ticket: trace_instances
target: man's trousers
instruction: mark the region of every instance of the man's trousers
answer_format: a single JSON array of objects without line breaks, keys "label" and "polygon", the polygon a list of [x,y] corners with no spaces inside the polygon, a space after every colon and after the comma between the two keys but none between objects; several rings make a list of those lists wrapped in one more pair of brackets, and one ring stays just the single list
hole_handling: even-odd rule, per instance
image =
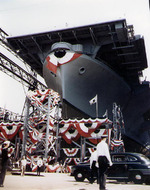
[{"label": "man's trousers", "polygon": [[108,161],[106,157],[104,156],[99,156],[98,159],[99,168],[98,169],[98,177],[99,189],[101,190],[105,190],[106,188],[106,180],[107,176],[106,173],[108,166]]}]

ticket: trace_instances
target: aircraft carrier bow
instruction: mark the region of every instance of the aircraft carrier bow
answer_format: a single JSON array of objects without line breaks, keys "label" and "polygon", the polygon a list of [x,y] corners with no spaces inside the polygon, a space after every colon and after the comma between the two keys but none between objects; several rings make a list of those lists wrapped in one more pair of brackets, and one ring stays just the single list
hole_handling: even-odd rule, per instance
[{"label": "aircraft carrier bow", "polygon": [[102,117],[106,110],[107,110],[110,120],[113,117],[112,108],[114,102],[119,105],[123,114],[125,126],[126,136],[127,136],[145,147],[150,145],[150,96],[149,81],[140,82],[140,78],[143,70],[148,67],[145,49],[144,38],[139,35],[134,35],[134,30],[132,25],[127,25],[126,20],[124,19],[91,25],[41,33],[7,38],[8,42],[13,50],[17,52],[19,56],[44,78],[49,88],[51,88],[59,93],[61,96],[63,104],[63,118],[88,117],[96,117],[95,107],[90,105],[89,102],[97,93],[98,99],[98,117]]}]

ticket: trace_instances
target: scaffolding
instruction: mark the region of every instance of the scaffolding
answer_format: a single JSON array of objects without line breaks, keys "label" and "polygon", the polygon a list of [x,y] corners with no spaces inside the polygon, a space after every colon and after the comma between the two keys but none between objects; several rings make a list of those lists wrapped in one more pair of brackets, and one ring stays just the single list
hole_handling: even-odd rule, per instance
[{"label": "scaffolding", "polygon": [[119,107],[116,103],[113,103],[113,132],[112,143],[114,143],[113,151],[116,152],[124,152],[124,144],[122,138],[122,137],[125,133],[124,122],[122,113],[120,109],[120,105]]},{"label": "scaffolding", "polygon": [[[42,98],[38,95],[41,94],[37,91],[29,91],[29,92],[26,99],[26,111],[24,125],[24,134],[25,132],[23,143],[22,152],[22,156],[26,154],[25,147],[26,147],[27,137],[27,130],[29,133],[31,126],[34,127],[38,126],[29,119],[32,118],[37,117],[37,123],[40,123],[42,120],[44,125],[46,125],[45,130],[45,137],[41,139],[43,140],[39,142],[38,142],[37,146],[40,144],[44,144],[44,149],[39,151],[43,153],[43,155],[46,160],[48,156],[48,155],[52,149],[54,151],[56,159],[56,161],[58,161],[61,155],[60,154],[61,149],[65,148],[67,148],[62,145],[63,136],[60,134],[64,134],[63,130],[61,129],[61,125],[64,125],[64,129],[69,135],[69,130],[77,131],[77,124],[79,126],[81,122],[81,129],[84,125],[85,130],[91,130],[90,134],[87,133],[89,132],[84,133],[84,131],[79,133],[77,132],[77,135],[80,136],[79,140],[74,140],[74,138],[70,141],[66,141],[68,145],[69,144],[74,144],[70,147],[78,147],[80,150],[80,160],[82,161],[85,159],[86,155],[86,150],[88,147],[92,148],[96,146],[104,132],[109,136],[109,144],[110,142],[110,131],[112,127],[112,122],[108,120],[108,118],[99,119],[97,118],[94,120],[90,119],[76,120],[70,120],[72,119],[67,120],[63,120],[61,117],[61,103],[59,99],[59,97],[55,103],[54,97],[51,94],[51,90],[47,89],[45,92],[47,96],[45,97],[44,102]],[[49,139],[49,135],[53,136],[55,139],[51,145],[49,144],[48,139]],[[101,131],[103,132],[101,132],[94,133],[95,131],[96,130],[100,130],[99,126],[104,125],[103,129]],[[89,125],[93,125],[92,128],[86,127],[87,123]],[[91,140],[95,141],[94,144],[89,142]],[[95,134],[93,136],[91,135],[92,132]],[[30,110],[30,108],[32,110],[32,114]],[[98,124],[94,123],[97,122]],[[80,131],[83,129],[78,130]],[[71,131],[70,136],[72,133]],[[40,101],[41,98],[41,103]]]}]

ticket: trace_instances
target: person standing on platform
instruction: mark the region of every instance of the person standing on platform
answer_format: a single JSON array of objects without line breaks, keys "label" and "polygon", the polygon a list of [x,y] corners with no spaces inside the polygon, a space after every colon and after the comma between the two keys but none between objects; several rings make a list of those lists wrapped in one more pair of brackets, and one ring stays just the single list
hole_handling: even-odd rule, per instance
[{"label": "person standing on platform", "polygon": [[4,187],[4,185],[3,185],[7,169],[8,161],[9,157],[8,152],[8,148],[10,144],[10,141],[6,141],[2,144],[2,148],[1,161],[1,166],[0,181],[0,187]]},{"label": "person standing on platform", "polygon": [[25,174],[26,167],[27,161],[24,155],[21,161],[21,176],[24,176]]},{"label": "person standing on platform", "polygon": [[91,153],[90,162],[90,167],[91,171],[90,180],[89,179],[90,183],[94,183],[95,180],[94,177],[97,177],[97,167],[96,167],[97,153],[96,148],[93,149],[95,150]]},{"label": "person standing on platform", "polygon": [[43,164],[43,161],[41,157],[40,157],[37,162],[37,176],[40,176],[41,168]]},{"label": "person standing on platform", "polygon": [[98,170],[98,177],[99,189],[102,190],[106,190],[106,179],[107,177],[106,172],[108,168],[108,166],[112,166],[112,163],[109,150],[108,144],[106,143],[107,137],[107,135],[103,135],[101,138],[101,142],[99,144],[98,142],[97,149],[97,154]]}]

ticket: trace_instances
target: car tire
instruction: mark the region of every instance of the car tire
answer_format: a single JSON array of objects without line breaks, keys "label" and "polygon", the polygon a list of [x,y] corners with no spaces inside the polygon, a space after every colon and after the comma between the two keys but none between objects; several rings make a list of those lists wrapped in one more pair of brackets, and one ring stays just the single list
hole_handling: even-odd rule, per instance
[{"label": "car tire", "polygon": [[150,185],[150,179],[147,179],[145,182],[146,185]]},{"label": "car tire", "polygon": [[77,182],[78,181],[83,182],[85,180],[85,176],[84,172],[80,171],[76,171],[74,176]]},{"label": "car tire", "polygon": [[131,172],[130,175],[130,180],[134,182],[136,184],[142,184],[144,181],[143,174],[141,172],[137,171],[135,172]]}]

